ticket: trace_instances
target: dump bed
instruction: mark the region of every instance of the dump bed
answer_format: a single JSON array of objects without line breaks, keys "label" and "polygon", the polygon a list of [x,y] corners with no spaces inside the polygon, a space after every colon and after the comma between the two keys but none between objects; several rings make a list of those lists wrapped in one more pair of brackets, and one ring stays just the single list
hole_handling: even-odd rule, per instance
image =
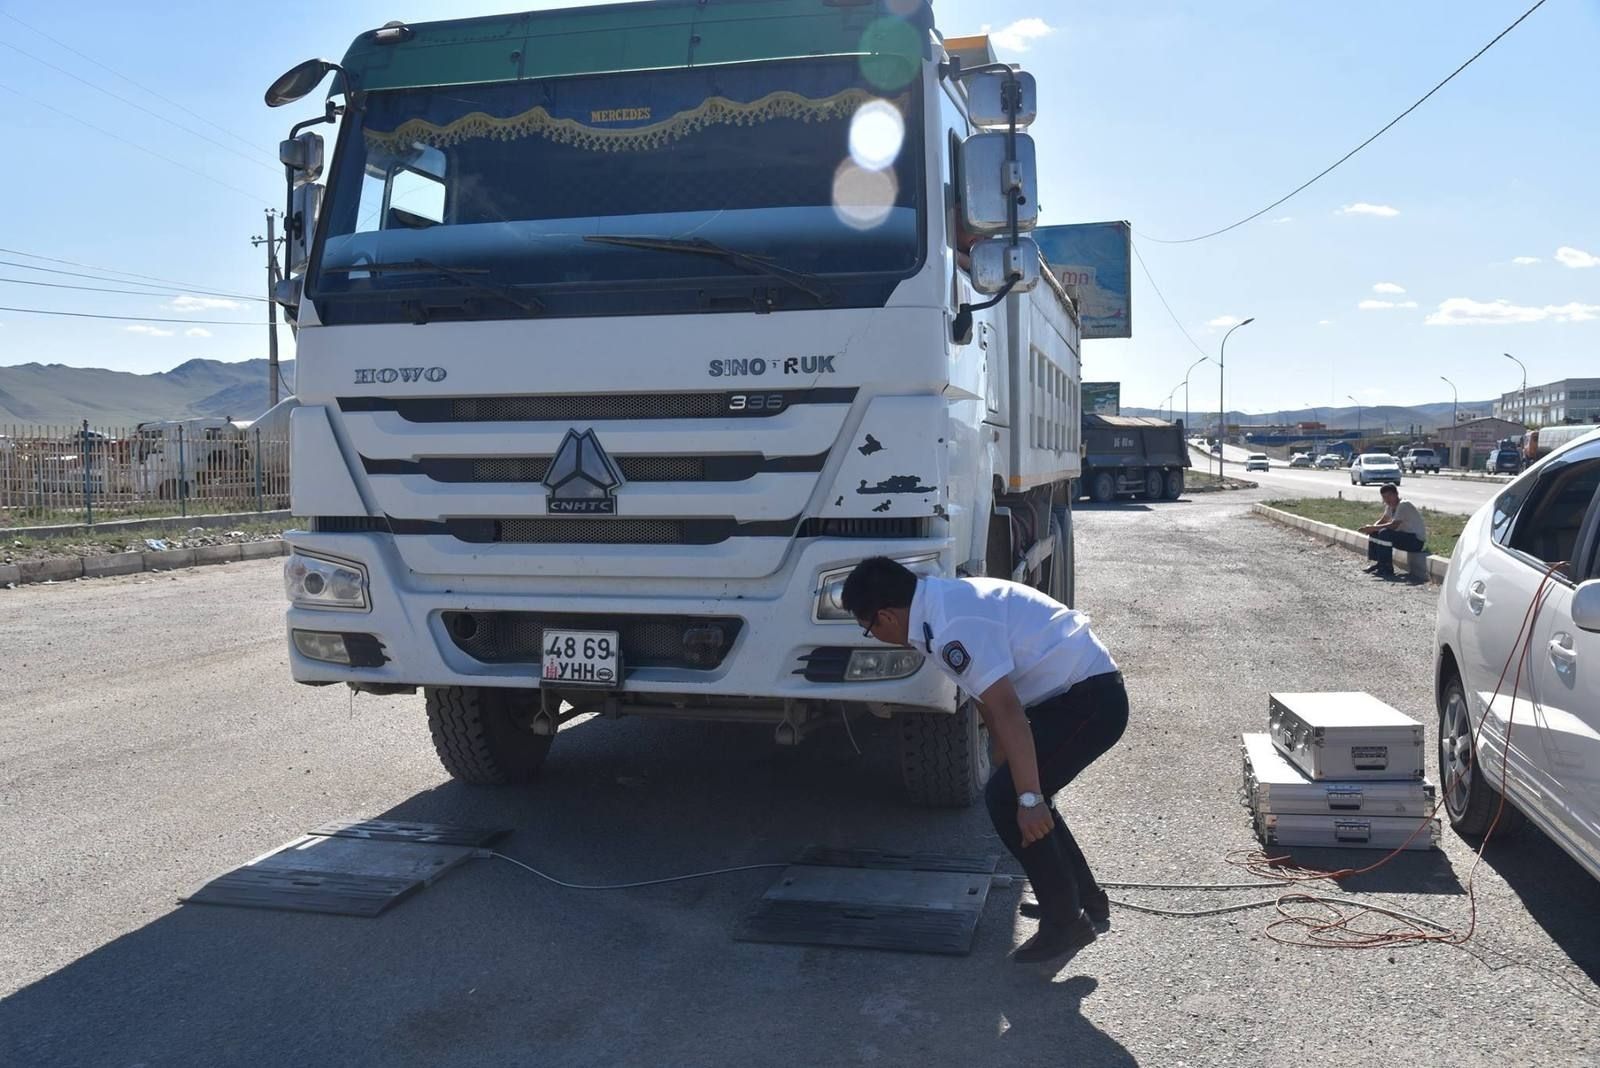
[{"label": "dump bed", "polygon": [[1140,467],[1191,467],[1188,452],[1184,445],[1184,424],[1145,417],[1095,415],[1083,416],[1083,437],[1085,449],[1085,466],[1095,468]]}]

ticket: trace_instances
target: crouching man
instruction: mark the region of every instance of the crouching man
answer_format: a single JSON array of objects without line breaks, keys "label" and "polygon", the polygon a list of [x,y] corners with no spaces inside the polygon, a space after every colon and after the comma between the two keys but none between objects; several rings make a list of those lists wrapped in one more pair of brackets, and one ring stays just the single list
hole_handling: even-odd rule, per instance
[{"label": "crouching man", "polygon": [[1012,954],[1019,964],[1067,956],[1096,938],[1096,926],[1109,920],[1109,904],[1075,839],[1052,804],[1052,797],[1120,739],[1128,721],[1128,703],[1121,675],[1107,649],[1090,630],[1088,617],[1027,586],[1003,580],[921,578],[894,560],[878,556],[859,563],[841,591],[843,603],[870,636],[887,643],[920,650],[966,694],[976,700],[994,746],[995,770],[986,787],[986,802],[995,830],[1025,870],[1039,904],[1022,908],[1040,919],[1039,931]]},{"label": "crouching man", "polygon": [[1426,532],[1423,520],[1416,506],[1409,502],[1401,500],[1398,486],[1386,483],[1380,489],[1380,496],[1385,505],[1385,511],[1376,523],[1359,528],[1359,532],[1369,535],[1368,558],[1373,562],[1365,571],[1386,578],[1394,576],[1393,553],[1397,548],[1409,553],[1421,551],[1425,546]]}]

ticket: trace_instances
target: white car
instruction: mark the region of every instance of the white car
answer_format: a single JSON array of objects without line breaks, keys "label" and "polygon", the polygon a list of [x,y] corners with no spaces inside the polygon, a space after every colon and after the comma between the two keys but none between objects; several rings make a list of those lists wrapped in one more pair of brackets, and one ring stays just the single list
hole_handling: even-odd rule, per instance
[{"label": "white car", "polygon": [[1248,454],[1244,465],[1246,472],[1254,470],[1267,471],[1270,467],[1268,457],[1264,454],[1256,453],[1254,454]]},{"label": "white car", "polygon": [[1364,486],[1374,483],[1380,484],[1389,483],[1399,484],[1401,480],[1401,470],[1395,458],[1387,454],[1379,453],[1360,454],[1351,466],[1350,471],[1351,483]]},{"label": "white car", "polygon": [[1338,469],[1344,466],[1342,459],[1337,453],[1325,453],[1317,459],[1315,465],[1317,469]]},{"label": "white car", "polygon": [[[1438,773],[1449,819],[1459,834],[1476,837],[1489,831],[1503,794],[1507,802],[1495,835],[1527,817],[1600,880],[1600,434],[1599,430],[1558,451],[1522,475],[1470,519],[1458,541],[1439,600],[1436,622],[1435,686],[1439,723]],[[1542,606],[1528,618],[1543,586]]]},{"label": "white car", "polygon": [[1291,459],[1289,465],[1292,468],[1311,468],[1313,465],[1313,461],[1309,454],[1303,453],[1297,453]]}]

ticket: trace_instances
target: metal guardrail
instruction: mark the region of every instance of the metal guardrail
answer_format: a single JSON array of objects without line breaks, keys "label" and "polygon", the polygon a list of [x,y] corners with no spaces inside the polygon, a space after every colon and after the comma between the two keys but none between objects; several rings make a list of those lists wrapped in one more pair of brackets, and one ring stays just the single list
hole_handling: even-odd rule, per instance
[{"label": "metal guardrail", "polygon": [[286,429],[275,433],[237,428],[217,420],[195,420],[124,427],[95,427],[84,420],[77,426],[0,426],[0,526],[21,526],[155,515],[168,516],[282,509],[289,504],[289,443]]}]

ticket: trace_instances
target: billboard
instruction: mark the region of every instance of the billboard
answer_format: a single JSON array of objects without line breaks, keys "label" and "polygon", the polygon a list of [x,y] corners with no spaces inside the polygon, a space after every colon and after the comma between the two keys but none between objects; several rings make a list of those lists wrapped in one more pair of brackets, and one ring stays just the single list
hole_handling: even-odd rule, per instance
[{"label": "billboard", "polygon": [[1120,415],[1120,382],[1081,382],[1082,414],[1109,415]]},{"label": "billboard", "polygon": [[1031,232],[1054,276],[1078,300],[1082,338],[1131,338],[1131,227],[1126,221],[1038,227]]}]

